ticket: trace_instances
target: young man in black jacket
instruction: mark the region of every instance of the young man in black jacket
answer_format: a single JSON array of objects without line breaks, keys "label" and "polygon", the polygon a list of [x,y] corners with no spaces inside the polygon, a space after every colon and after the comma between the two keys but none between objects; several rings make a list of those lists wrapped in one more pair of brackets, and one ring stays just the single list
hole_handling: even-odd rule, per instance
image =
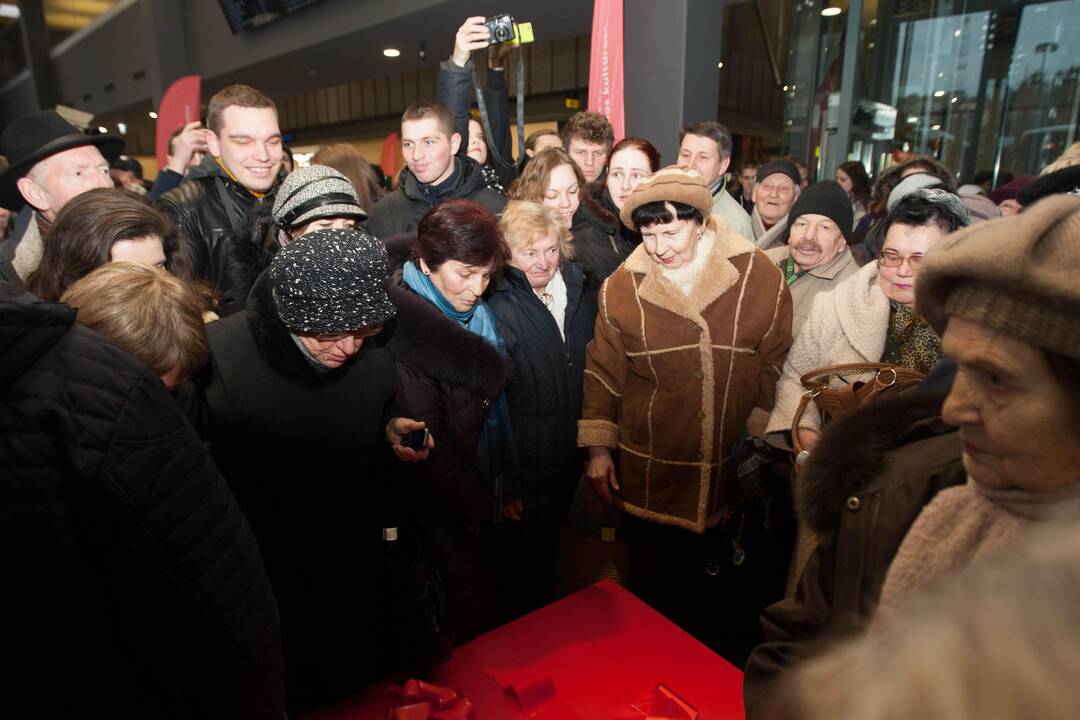
[{"label": "young man in black jacket", "polygon": [[399,187],[377,203],[366,223],[366,229],[382,241],[395,234],[415,231],[421,218],[434,206],[448,199],[472,199],[498,215],[506,204],[505,197],[487,188],[481,168],[472,158],[457,155],[462,142],[461,135],[455,131],[451,111],[440,102],[418,101],[409,106],[403,113],[401,131],[402,149],[407,168],[401,173]]},{"label": "young man in black jacket", "polygon": [[237,289],[230,285],[228,236],[245,234],[246,216],[257,200],[270,194],[277,188],[282,164],[283,148],[276,107],[271,99],[256,89],[243,85],[231,85],[211,97],[208,109],[206,142],[209,152],[177,188],[161,196],[158,202],[162,208],[173,217],[191,252],[197,275],[225,294],[227,301]]},{"label": "young man in black jacket", "polygon": [[0,549],[0,689],[5,717],[178,717],[283,718],[283,664],[277,608],[256,542],[244,517],[204,447],[157,375],[86,327],[75,324],[75,309],[47,302],[0,281]]}]

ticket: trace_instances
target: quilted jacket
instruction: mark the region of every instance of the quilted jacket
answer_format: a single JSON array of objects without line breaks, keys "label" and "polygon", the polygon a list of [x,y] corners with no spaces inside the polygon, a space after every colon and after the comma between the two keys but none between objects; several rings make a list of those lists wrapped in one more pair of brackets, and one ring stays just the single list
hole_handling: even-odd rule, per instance
[{"label": "quilted jacket", "polygon": [[281,651],[276,604],[254,539],[241,512],[200,441],[159,379],[135,360],[88,329],[74,324],[75,312],[67,306],[45,302],[0,281],[0,704],[4,717],[213,717],[282,718],[284,706]]}]

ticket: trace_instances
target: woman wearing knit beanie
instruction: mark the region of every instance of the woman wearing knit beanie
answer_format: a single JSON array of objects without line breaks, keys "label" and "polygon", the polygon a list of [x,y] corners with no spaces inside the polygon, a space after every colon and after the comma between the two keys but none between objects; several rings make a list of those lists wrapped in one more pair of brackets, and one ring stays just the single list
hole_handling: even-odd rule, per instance
[{"label": "woman wearing knit beanie", "polygon": [[958,427],[968,484],[941,492],[924,510],[902,543],[882,589],[881,606],[889,610],[912,590],[990,550],[1009,543],[1041,522],[1056,517],[1080,518],[1080,294],[1072,271],[1080,257],[1080,197],[1054,196],[1038,203],[1017,216],[991,221],[946,239],[927,259],[918,290],[917,308],[943,338],[943,350],[958,366],[957,377],[942,410],[943,420]]},{"label": "woman wearing knit beanie", "polygon": [[1075,527],[1080,516],[1080,293],[1072,273],[1080,257],[1080,197],[1056,196],[1038,202],[1019,215],[986,221],[940,240],[921,266],[916,302],[918,312],[943,339],[943,350],[958,366],[947,397],[921,390],[876,402],[830,425],[799,478],[820,491],[818,500],[797,502],[802,516],[822,532],[822,542],[799,580],[799,592],[763,612],[767,642],[755,650],[746,668],[744,692],[748,718],[762,717],[768,697],[781,687],[780,677],[810,647],[865,626],[876,615],[889,622],[935,581],[1004,546],[1011,546],[1051,520],[1061,519]]},{"label": "woman wearing knit beanie", "polygon": [[401,436],[424,425],[394,415],[398,381],[393,359],[383,347],[382,328],[396,314],[384,287],[390,266],[384,244],[352,228],[314,231],[285,244],[256,282],[244,310],[207,326],[211,357],[204,384],[214,458],[233,491],[258,540],[279,607],[286,660],[286,692],[289,715],[298,715],[355,693],[378,678],[405,669],[404,644],[382,530],[400,524],[389,449],[401,459],[419,459],[412,449],[401,447]]},{"label": "woman wearing knit beanie", "polygon": [[[247,237],[231,237],[229,269],[234,281],[225,300],[225,315],[242,309],[247,295],[259,274],[268,266],[273,255],[291,240],[318,229],[355,229],[367,216],[361,206],[355,187],[345,175],[328,166],[311,165],[295,170],[287,176],[274,195],[256,204],[247,225],[249,230]],[[366,236],[370,235],[361,227],[358,232]]]}]

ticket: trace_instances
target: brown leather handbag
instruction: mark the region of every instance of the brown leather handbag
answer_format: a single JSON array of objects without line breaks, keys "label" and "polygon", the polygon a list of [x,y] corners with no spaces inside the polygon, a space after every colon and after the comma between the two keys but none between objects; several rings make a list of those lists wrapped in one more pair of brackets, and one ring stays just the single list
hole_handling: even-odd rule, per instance
[{"label": "brown leather handbag", "polygon": [[[849,414],[860,407],[885,394],[892,394],[920,384],[926,376],[922,373],[911,369],[883,363],[853,363],[820,368],[802,376],[800,380],[806,390],[797,408],[792,425],[792,446],[795,456],[796,468],[805,463],[809,453],[803,448],[798,436],[799,423],[809,403],[813,401],[821,413],[823,425],[830,420]],[[872,380],[851,382],[845,381],[844,376],[871,372],[875,375]],[[838,377],[846,383],[843,387],[830,387],[833,377]]]}]

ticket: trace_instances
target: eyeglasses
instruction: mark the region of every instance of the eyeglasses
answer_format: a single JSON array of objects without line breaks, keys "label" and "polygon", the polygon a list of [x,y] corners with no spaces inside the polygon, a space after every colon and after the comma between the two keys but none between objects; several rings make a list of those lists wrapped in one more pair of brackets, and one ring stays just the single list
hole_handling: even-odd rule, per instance
[{"label": "eyeglasses", "polygon": [[921,253],[905,257],[893,251],[882,251],[877,256],[878,265],[893,268],[900,268],[906,261],[912,269],[916,269],[924,257]]}]

